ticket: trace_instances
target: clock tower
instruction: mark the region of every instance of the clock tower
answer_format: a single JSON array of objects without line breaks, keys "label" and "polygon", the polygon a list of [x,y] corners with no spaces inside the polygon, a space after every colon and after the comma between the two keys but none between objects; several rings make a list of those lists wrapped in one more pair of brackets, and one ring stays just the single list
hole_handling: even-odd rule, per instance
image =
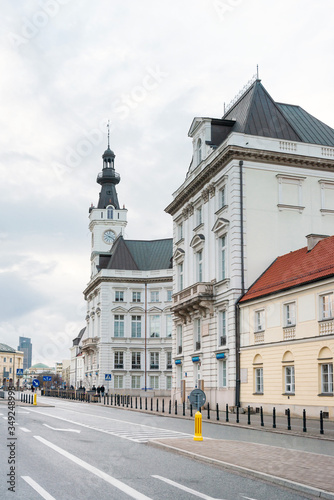
[{"label": "clock tower", "polygon": [[108,136],[108,149],[102,154],[103,164],[102,172],[97,175],[97,182],[101,187],[98,204],[97,207],[91,206],[89,210],[89,217],[90,221],[89,228],[92,234],[91,253],[92,277],[98,272],[99,260],[101,254],[109,254],[114,241],[120,234],[124,236],[124,230],[127,224],[127,208],[120,209],[116,190],[116,186],[120,181],[120,175],[115,170],[114,166],[115,154],[110,148],[109,143],[109,133]]}]

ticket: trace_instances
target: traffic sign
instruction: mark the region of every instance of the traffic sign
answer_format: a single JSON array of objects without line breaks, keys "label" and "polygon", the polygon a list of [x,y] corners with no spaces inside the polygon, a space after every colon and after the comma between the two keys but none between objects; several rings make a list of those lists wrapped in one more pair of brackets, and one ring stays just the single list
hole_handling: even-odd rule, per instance
[{"label": "traffic sign", "polygon": [[108,381],[112,379],[112,375],[110,374],[105,374],[105,380]]},{"label": "traffic sign", "polygon": [[50,376],[43,376],[43,381],[45,382],[53,380],[52,379],[52,377]]},{"label": "traffic sign", "polygon": [[38,379],[34,379],[32,382],[32,385],[35,387],[39,387],[40,383]]},{"label": "traffic sign", "polygon": [[206,400],[206,396],[204,392],[200,389],[195,389],[190,393],[189,398],[191,404],[199,409],[200,408],[205,405]]},{"label": "traffic sign", "polygon": [[23,375],[23,369],[18,369],[16,370],[17,376]]}]

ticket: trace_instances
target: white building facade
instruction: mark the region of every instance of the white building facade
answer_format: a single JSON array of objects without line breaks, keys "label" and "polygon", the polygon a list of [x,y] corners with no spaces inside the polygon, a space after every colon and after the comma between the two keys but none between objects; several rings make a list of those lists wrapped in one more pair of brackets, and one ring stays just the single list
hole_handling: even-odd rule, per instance
[{"label": "white building facade", "polygon": [[222,119],[195,118],[188,134],[193,140],[193,159],[184,182],[173,195],[173,201],[165,210],[173,216],[174,289],[172,310],[174,317],[173,355],[173,395],[176,399],[185,398],[194,387],[202,387],[210,404],[239,404],[240,369],[239,364],[239,323],[238,300],[258,276],[277,256],[301,247],[308,233],[332,235],[334,226],[334,131],[298,107],[275,103],[257,79],[226,113]]}]

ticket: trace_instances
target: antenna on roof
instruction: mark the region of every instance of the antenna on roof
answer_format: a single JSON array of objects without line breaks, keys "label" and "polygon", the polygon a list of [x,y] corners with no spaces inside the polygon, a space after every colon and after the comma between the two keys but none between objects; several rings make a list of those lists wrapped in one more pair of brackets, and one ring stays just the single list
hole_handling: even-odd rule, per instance
[{"label": "antenna on roof", "polygon": [[254,83],[256,81],[257,77],[257,76],[255,73],[253,76],[241,90],[234,98],[234,99],[227,104],[225,111],[225,113],[229,111],[237,102],[249,89]]},{"label": "antenna on roof", "polygon": [[108,149],[110,149],[110,121],[109,119],[107,124],[108,132]]},{"label": "antenna on roof", "polygon": [[224,103],[224,116],[225,114],[226,107],[225,102]]}]

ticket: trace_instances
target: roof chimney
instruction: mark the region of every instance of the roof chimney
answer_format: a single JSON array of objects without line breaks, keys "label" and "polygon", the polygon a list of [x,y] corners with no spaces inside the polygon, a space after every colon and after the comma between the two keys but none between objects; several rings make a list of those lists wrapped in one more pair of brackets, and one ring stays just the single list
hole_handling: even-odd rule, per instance
[{"label": "roof chimney", "polygon": [[328,237],[328,235],[310,234],[306,236],[307,241],[307,245],[308,251],[310,251],[315,247],[318,242]]}]

